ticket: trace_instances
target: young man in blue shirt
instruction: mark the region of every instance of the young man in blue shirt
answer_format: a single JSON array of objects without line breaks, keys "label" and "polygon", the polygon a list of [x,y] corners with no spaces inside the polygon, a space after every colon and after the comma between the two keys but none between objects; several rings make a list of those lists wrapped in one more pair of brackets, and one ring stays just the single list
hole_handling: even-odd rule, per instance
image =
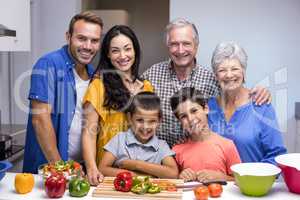
[{"label": "young man in blue shirt", "polygon": [[[41,57],[34,66],[31,77],[31,83],[29,95],[30,106],[25,147],[23,171],[26,172],[37,173],[38,166],[44,163],[53,162],[60,160],[77,159],[80,161],[81,153],[81,132],[82,118],[81,101],[88,83],[93,73],[94,69],[90,64],[98,51],[100,46],[100,38],[103,27],[103,22],[98,16],[90,12],[83,12],[74,16],[71,20],[69,25],[69,29],[66,34],[67,45],[63,46],[62,48]],[[99,171],[99,178],[103,177]]]}]

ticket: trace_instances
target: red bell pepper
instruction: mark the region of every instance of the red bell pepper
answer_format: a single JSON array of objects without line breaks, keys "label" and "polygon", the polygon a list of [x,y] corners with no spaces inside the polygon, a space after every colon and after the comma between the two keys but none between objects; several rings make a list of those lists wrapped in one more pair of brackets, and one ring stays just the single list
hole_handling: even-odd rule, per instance
[{"label": "red bell pepper", "polygon": [[117,191],[128,192],[131,190],[132,185],[133,181],[132,174],[129,172],[120,172],[120,174],[119,172],[114,180],[114,186]]},{"label": "red bell pepper", "polygon": [[63,196],[66,189],[66,179],[63,175],[58,173],[54,173],[46,179],[45,184],[45,189],[48,196],[48,197],[53,198],[58,198]]}]

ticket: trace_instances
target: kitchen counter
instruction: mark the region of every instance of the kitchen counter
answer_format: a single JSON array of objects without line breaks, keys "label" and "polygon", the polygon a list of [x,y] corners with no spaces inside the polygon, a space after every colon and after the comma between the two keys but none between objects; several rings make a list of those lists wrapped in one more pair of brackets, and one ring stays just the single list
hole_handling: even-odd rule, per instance
[{"label": "kitchen counter", "polygon": [[[239,189],[233,182],[229,182],[226,186],[223,186],[223,192],[221,198],[210,198],[208,199],[236,200],[245,199],[245,200],[249,199],[270,200],[278,199],[279,200],[283,199],[294,200],[300,200],[300,195],[295,194],[288,192],[287,188],[283,182],[275,182],[270,192],[266,196],[258,198],[245,196],[240,193]],[[1,180],[0,185],[0,199],[12,199],[16,200],[21,199],[46,199],[47,197],[42,185],[42,181],[41,176],[35,175],[35,186],[32,192],[22,195],[16,193],[14,187],[14,181],[15,173],[6,173],[6,176]],[[112,200],[112,198],[100,198],[92,197],[92,192],[95,187],[91,187],[88,195],[82,198],[70,197],[68,191],[65,192],[63,199],[91,199],[108,200]],[[194,195],[192,191],[188,191],[183,193],[183,200],[195,200]],[[143,199],[143,196],[140,197]]]}]

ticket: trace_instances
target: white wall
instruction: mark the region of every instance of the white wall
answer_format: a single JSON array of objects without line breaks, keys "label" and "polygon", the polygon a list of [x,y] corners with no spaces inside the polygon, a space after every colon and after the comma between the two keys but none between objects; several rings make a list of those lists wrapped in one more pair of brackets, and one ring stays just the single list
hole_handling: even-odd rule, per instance
[{"label": "white wall", "polygon": [[[11,61],[12,67],[12,86],[11,90],[17,93],[13,93],[13,98],[9,100],[8,93],[8,57],[7,53],[0,53],[0,80],[1,86],[0,91],[3,96],[1,99],[0,104],[2,112],[2,120],[5,124],[9,122],[9,112],[8,105],[11,100],[13,104],[12,109],[12,123],[23,124],[27,124],[27,114],[26,109],[24,110],[21,105],[29,106],[28,105],[27,97],[29,89],[29,75],[33,65],[41,55],[61,47],[65,44],[65,40],[64,35],[68,28],[68,24],[72,16],[81,11],[81,0],[42,0],[44,1],[36,0],[31,0],[31,52],[20,52],[12,53],[12,57]],[[18,91],[14,91],[14,87],[18,87]],[[22,79],[21,84],[17,85],[17,84]],[[15,98],[20,97],[19,100]]]},{"label": "white wall", "polygon": [[188,0],[184,1],[178,0],[172,0],[170,3],[170,20],[179,17],[183,17],[188,19],[195,23],[198,28],[200,36],[200,47],[197,58],[200,63],[205,66],[210,67],[210,61],[212,52],[217,43],[223,41],[234,40],[244,47],[247,52],[249,57],[246,81],[250,88],[258,83],[262,84],[269,85],[273,98],[273,103],[278,115],[280,126],[283,131],[285,142],[291,152],[300,150],[296,148],[297,142],[299,147],[300,142],[296,140],[296,136],[294,112],[294,105],[296,101],[300,101],[300,96],[298,78],[300,71],[299,61],[298,63],[300,48],[300,1],[296,0],[254,0],[250,1],[232,0],[221,1],[217,0]]}]

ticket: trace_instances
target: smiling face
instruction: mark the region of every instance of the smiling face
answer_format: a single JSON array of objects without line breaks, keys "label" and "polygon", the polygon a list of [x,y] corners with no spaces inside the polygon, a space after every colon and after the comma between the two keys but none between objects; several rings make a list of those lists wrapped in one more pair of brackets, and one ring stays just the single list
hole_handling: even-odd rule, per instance
[{"label": "smiling face", "polygon": [[134,132],[136,139],[142,143],[147,143],[155,134],[160,122],[159,112],[161,111],[157,110],[146,110],[139,107],[137,107],[135,112],[132,114],[128,114],[128,119],[130,123],[132,131]]},{"label": "smiling face", "polygon": [[102,29],[101,28],[98,24],[87,22],[83,20],[79,20],[74,24],[72,36],[70,33],[66,33],[66,36],[67,42],[69,46],[69,50],[77,65],[85,65],[91,63],[93,59],[98,51],[100,46],[100,37]]},{"label": "smiling face", "polygon": [[111,40],[109,50],[108,57],[110,58],[112,65],[119,71],[131,74],[131,68],[133,65],[135,61],[135,52],[133,44],[130,38],[122,34],[119,34]]},{"label": "smiling face", "polygon": [[178,27],[174,27],[174,28],[170,30],[168,37],[168,47],[169,55],[175,66],[180,68],[185,67],[190,67],[194,65],[194,61],[197,51],[198,45],[195,41],[192,27],[188,25],[189,26]]},{"label": "smiling face", "polygon": [[244,71],[238,59],[226,59],[219,65],[216,71],[216,77],[220,85],[223,92],[228,92],[233,91],[242,87],[244,79]]},{"label": "smiling face", "polygon": [[209,110],[207,106],[207,105],[203,108],[202,106],[197,103],[190,100],[186,100],[178,105],[175,112],[178,119],[180,121],[183,128],[185,130],[193,137],[197,137],[202,135],[202,134],[208,130],[208,124],[207,115]]}]

